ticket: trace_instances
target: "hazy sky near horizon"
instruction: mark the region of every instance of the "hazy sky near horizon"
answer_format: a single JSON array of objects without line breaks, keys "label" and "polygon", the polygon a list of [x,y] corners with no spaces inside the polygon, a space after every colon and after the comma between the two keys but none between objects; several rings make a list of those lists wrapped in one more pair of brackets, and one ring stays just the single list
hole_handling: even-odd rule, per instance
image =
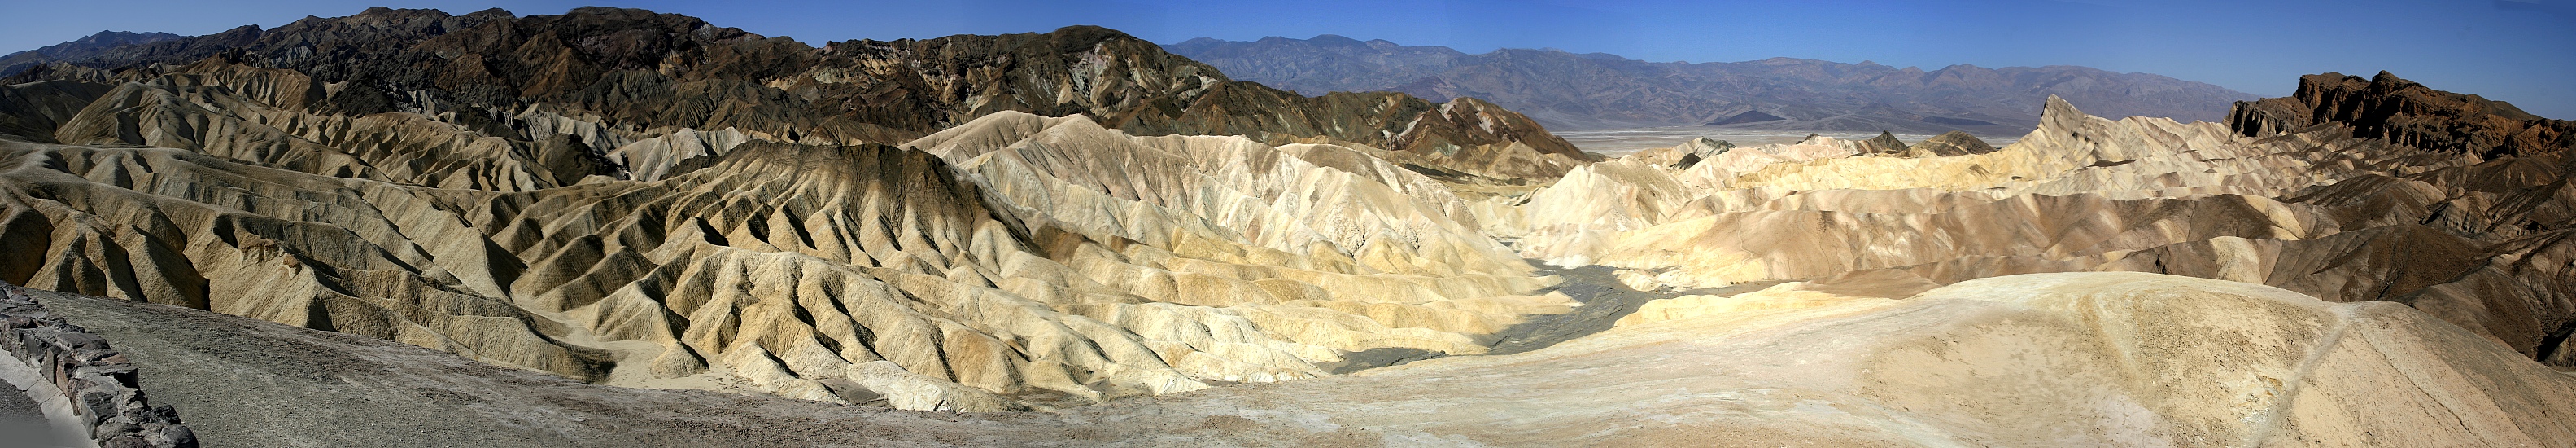
[{"label": "hazy sky near horizon", "polygon": [[27,50],[108,30],[207,34],[250,23],[271,28],[308,16],[347,16],[372,6],[436,8],[456,15],[497,6],[520,15],[555,14],[584,5],[631,7],[700,17],[712,23],[817,44],[848,39],[888,39],[1044,31],[1077,23],[1112,27],[1155,42],[1172,43],[1197,37],[1239,40],[1332,34],[1412,45],[1444,45],[1474,54],[1506,47],[1610,53],[1650,61],[1739,61],[1786,57],[1936,68],[1956,64],[1987,66],[2083,65],[2115,71],[2155,73],[2273,97],[2290,93],[2298,75],[2332,71],[2367,76],[2383,69],[2436,88],[2513,102],[2531,112],[2560,119],[2576,118],[2576,0],[2115,1],[2093,0],[1909,1],[1869,0],[1767,1],[1583,0],[1321,0],[1286,2],[1225,2],[1153,0],[766,1],[697,2],[664,0],[281,0],[235,1],[135,0],[104,2],[0,0],[0,11],[41,20],[20,20],[0,29],[0,52]]}]

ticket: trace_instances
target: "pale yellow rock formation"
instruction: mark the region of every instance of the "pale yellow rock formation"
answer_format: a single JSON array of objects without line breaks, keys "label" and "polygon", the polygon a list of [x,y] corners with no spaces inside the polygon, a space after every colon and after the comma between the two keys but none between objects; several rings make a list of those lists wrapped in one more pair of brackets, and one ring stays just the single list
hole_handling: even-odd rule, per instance
[{"label": "pale yellow rock formation", "polygon": [[1653,284],[1685,289],[1770,280],[1805,280],[1830,288],[1847,275],[1895,276],[1935,285],[2017,273],[2110,270],[2148,271],[2263,283],[2338,301],[2399,300],[2533,356],[2541,356],[2548,334],[2576,310],[2576,302],[2549,291],[2550,277],[2571,259],[2558,238],[2517,232],[2511,207],[2499,192],[2537,166],[2479,165],[2476,156],[2449,156],[2358,138],[2332,126],[2258,139],[2238,135],[2219,125],[2134,117],[2116,121],[2087,116],[2062,101],[2051,101],[2042,127],[2007,148],[1988,153],[1938,157],[1867,154],[1848,144],[1802,152],[1789,145],[1734,149],[1685,169],[1632,157],[1579,168],[1553,185],[1514,201],[1491,201],[1471,209],[1484,217],[1483,229],[1515,240],[1522,255],[1562,264],[1601,264],[1655,274]]},{"label": "pale yellow rock formation", "polygon": [[642,139],[606,152],[605,158],[626,170],[628,179],[649,181],[661,179],[671,174],[682,162],[692,158],[719,156],[737,146],[749,141],[749,137],[737,129],[728,128],[718,131],[701,131],[690,129],[682,129],[663,136]]},{"label": "pale yellow rock formation", "polygon": [[1218,389],[1139,404],[1073,410],[1076,419],[1150,413],[1186,422],[1200,417],[1241,419],[1228,433],[1310,433],[1357,427],[1384,438],[1446,445],[1543,446],[1574,440],[1601,446],[2549,446],[2575,438],[2576,380],[2408,307],[2388,302],[2333,303],[2262,285],[2143,273],[2058,273],[1969,280],[1900,300],[1833,296],[1786,286],[1693,307],[1717,313],[1629,324],[1581,339],[1508,357],[1452,357],[1271,387]]}]

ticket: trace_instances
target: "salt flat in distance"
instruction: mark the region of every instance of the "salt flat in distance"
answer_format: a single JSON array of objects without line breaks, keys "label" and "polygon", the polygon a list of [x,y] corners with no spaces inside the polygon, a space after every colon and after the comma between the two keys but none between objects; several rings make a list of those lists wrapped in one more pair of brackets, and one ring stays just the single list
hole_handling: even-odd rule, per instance
[{"label": "salt flat in distance", "polygon": [[[1555,135],[1583,150],[1615,157],[1646,149],[1672,147],[1696,138],[1705,137],[1731,142],[1738,146],[1755,146],[1769,144],[1789,144],[1801,141],[1811,134],[1833,137],[1838,139],[1865,140],[1878,135],[1872,132],[1825,131],[1820,132],[1729,129],[1700,126],[1670,126],[1666,127],[1551,131]],[[1980,136],[1979,138],[1998,148],[2019,140],[2019,136]],[[1929,139],[1933,135],[1913,134],[1894,134],[1901,140],[1910,145]]]}]

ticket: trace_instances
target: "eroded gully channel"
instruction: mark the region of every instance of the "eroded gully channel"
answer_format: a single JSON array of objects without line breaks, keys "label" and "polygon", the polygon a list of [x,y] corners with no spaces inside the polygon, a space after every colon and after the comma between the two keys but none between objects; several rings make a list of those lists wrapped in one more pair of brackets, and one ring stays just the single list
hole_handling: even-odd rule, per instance
[{"label": "eroded gully channel", "polygon": [[[1532,259],[1528,262],[1538,269],[1538,274],[1558,276],[1563,282],[1532,294],[1562,293],[1582,304],[1569,313],[1533,316],[1528,320],[1486,337],[1490,348],[1487,353],[1475,356],[1507,355],[1528,352],[1610,329],[1616,321],[1635,312],[1647,302],[1687,295],[1732,295],[1756,291],[1784,281],[1754,282],[1723,287],[1666,292],[1637,291],[1618,281],[1615,275],[1617,268],[1599,265],[1560,267]],[[1344,361],[1317,365],[1332,373],[1344,374],[1372,368],[1399,365],[1419,360],[1449,356],[1441,353],[1409,348],[1378,348],[1347,354]]]}]

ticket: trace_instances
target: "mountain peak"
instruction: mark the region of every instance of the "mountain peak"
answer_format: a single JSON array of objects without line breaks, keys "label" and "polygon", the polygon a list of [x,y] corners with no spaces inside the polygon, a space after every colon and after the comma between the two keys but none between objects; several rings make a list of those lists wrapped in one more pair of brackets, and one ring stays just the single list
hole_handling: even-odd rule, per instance
[{"label": "mountain peak", "polygon": [[[1780,130],[1861,132],[1887,130],[1930,135],[1963,128],[1980,135],[2006,136],[2024,133],[2038,124],[2043,97],[2054,93],[2112,116],[2153,116],[2206,121],[2222,119],[2228,104],[2258,97],[2217,86],[2151,75],[2126,75],[2073,66],[1991,68],[1959,63],[1930,72],[1916,67],[1901,69],[1873,60],[1852,63],[1785,57],[1739,62],[1648,62],[1606,53],[1578,54],[1555,48],[1503,48],[1480,54],[1460,53],[1446,47],[1385,44],[1359,48],[1310,41],[1266,39],[1258,45],[1218,43],[1170,48],[1176,53],[1209,64],[1238,79],[1305,92],[1398,90],[1424,97],[1477,97],[1536,117],[1553,129],[1587,129],[1727,123],[1722,126]],[[1617,100],[1656,97],[1650,104],[1617,104]],[[2045,87],[2031,85],[2035,79],[2053,80]],[[1541,89],[1534,86],[1567,86],[1561,89]],[[1760,115],[1742,115],[1758,107]]]},{"label": "mountain peak", "polygon": [[0,56],[0,77],[11,76],[37,65],[52,61],[68,61],[86,59],[106,51],[127,46],[159,42],[185,38],[175,34],[156,32],[135,32],[104,30],[78,39],[44,47]]},{"label": "mountain peak", "polygon": [[2065,116],[2070,117],[2085,115],[2082,111],[2057,95],[2051,94],[2046,98],[2043,110],[2043,121],[2049,117]]},{"label": "mountain peak", "polygon": [[1336,45],[1353,45],[1362,44],[1362,42],[1348,37],[1332,34],[1320,34],[1307,40],[1311,42],[1324,43]]}]

